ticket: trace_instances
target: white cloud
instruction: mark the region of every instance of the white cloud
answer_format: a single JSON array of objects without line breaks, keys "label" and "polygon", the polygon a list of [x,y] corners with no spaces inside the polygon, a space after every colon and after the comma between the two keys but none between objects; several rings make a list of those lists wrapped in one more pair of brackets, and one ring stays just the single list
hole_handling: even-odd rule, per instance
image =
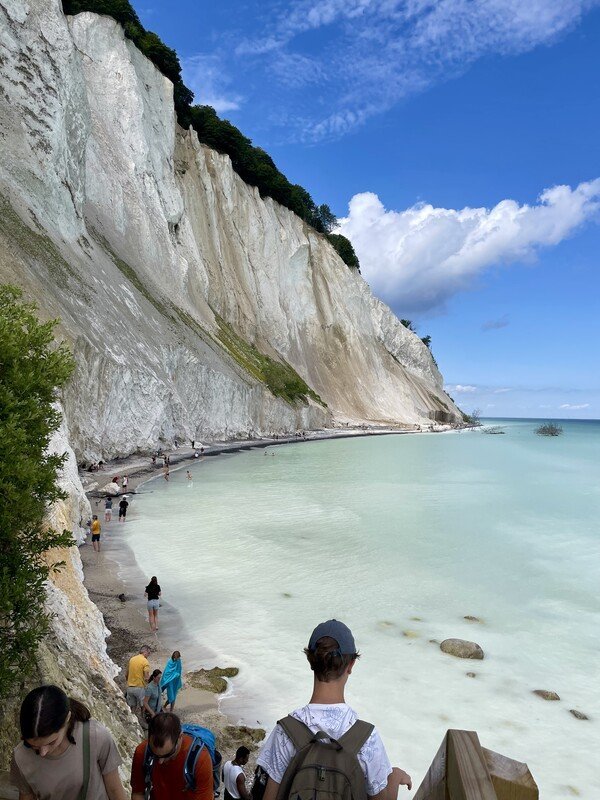
[{"label": "white cloud", "polygon": [[219,54],[197,54],[182,60],[183,81],[195,94],[195,103],[203,105],[210,105],[220,114],[226,112],[239,109],[243,99],[240,95],[228,92],[227,88],[231,81],[223,67]]},{"label": "white cloud", "polygon": [[[291,99],[286,119],[287,128],[294,124],[301,139],[312,141],[337,138],[403,99],[436,83],[461,74],[476,60],[489,54],[509,55],[525,52],[542,44],[550,43],[574,27],[585,13],[600,4],[600,0],[423,0],[298,0],[292,4],[265,0],[263,7],[264,26],[257,37],[237,42],[236,55],[271,66],[286,85],[301,86],[319,76],[320,107],[316,102],[304,118],[298,118],[296,98]],[[297,65],[308,71],[300,79]],[[280,70],[287,62],[287,78]],[[327,114],[319,114],[319,108],[329,109]],[[322,31],[317,38],[309,32]]]},{"label": "white cloud", "polygon": [[600,178],[572,188],[563,185],[544,190],[535,205],[520,205],[513,200],[503,200],[491,209],[481,208],[445,209],[422,203],[402,211],[386,210],[376,194],[368,192],[355,195],[349,203],[349,215],[340,221],[339,231],[351,240],[360,260],[362,273],[378,296],[405,312],[430,309],[441,306],[453,294],[470,286],[483,271],[498,263],[531,260],[539,248],[558,244],[585,222],[598,215],[600,208]]},{"label": "white cloud", "polygon": [[499,389],[495,389],[493,393],[496,394],[501,394],[506,393],[512,391],[511,388],[497,388]]},{"label": "white cloud", "polygon": [[445,390],[449,392],[459,393],[472,393],[477,392],[477,386],[456,384],[457,385],[450,385],[445,387]]},{"label": "white cloud", "polygon": [[566,403],[559,406],[560,409],[569,410],[580,410],[585,409],[590,407],[590,403],[576,404],[572,404]]}]

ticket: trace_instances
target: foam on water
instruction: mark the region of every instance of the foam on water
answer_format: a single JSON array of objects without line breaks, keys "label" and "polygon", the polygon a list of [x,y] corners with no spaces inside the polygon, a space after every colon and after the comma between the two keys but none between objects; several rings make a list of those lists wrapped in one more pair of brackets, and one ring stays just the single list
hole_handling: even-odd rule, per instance
[{"label": "foam on water", "polygon": [[[183,470],[147,484],[132,505],[126,535],[144,572],[158,575],[165,600],[177,606],[188,628],[180,644],[188,668],[215,653],[219,664],[240,666],[240,675],[222,705],[224,711],[245,723],[271,726],[278,716],[308,701],[312,678],[302,652],[314,624],[333,615],[350,624],[363,655],[349,682],[348,701],[380,728],[392,760],[412,773],[417,788],[449,727],[477,730],[484,746],[528,763],[545,800],[576,796],[597,800],[600,794],[596,755],[600,741],[600,706],[598,689],[600,462],[600,422],[565,422],[563,437],[535,437],[530,421],[509,421],[502,437],[472,432],[445,435],[395,436],[305,443],[212,458],[191,466],[195,480],[189,485]],[[445,655],[431,639],[466,638],[479,642],[487,655],[483,661],[465,661]],[[535,688],[557,691],[562,701],[549,703],[531,694]],[[573,708],[587,713],[589,721],[576,720],[568,711]],[[479,617],[482,623],[465,621],[465,614]]]}]

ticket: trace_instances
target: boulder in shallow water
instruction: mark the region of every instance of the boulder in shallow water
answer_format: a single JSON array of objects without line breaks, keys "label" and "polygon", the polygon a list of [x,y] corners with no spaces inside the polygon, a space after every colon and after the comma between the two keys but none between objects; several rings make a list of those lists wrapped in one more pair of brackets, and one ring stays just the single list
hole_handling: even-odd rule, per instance
[{"label": "boulder in shallow water", "polygon": [[235,677],[239,671],[236,667],[223,668],[217,667],[208,670],[202,669],[188,673],[185,677],[186,683],[194,688],[200,689],[219,694],[225,692],[227,688],[227,678]]},{"label": "boulder in shallow water", "polygon": [[101,490],[104,493],[109,495],[116,496],[120,491],[120,487],[115,482],[110,482],[104,486]]},{"label": "boulder in shallow water", "polygon": [[538,696],[545,700],[550,701],[559,701],[560,697],[555,691],[537,689],[532,692]]},{"label": "boulder in shallow water", "polygon": [[461,658],[482,660],[484,657],[484,652],[479,644],[466,640],[452,638],[442,641],[439,648],[446,653]]},{"label": "boulder in shallow water", "polygon": [[589,720],[589,718],[586,714],[575,709],[569,709],[570,713],[577,719],[582,720]]}]

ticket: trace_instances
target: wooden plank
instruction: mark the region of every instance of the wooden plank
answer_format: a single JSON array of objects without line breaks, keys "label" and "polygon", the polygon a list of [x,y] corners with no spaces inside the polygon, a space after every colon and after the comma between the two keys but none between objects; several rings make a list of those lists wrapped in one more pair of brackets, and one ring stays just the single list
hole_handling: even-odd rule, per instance
[{"label": "wooden plank", "polygon": [[509,758],[482,747],[486,762],[498,800],[539,800],[539,790],[526,764]]},{"label": "wooden plank", "polygon": [[448,800],[497,800],[496,795],[479,740],[475,731],[449,730],[447,736],[447,792]]},{"label": "wooden plank", "polygon": [[447,734],[446,734],[434,759],[413,800],[447,800],[446,789],[446,762],[447,740]]}]

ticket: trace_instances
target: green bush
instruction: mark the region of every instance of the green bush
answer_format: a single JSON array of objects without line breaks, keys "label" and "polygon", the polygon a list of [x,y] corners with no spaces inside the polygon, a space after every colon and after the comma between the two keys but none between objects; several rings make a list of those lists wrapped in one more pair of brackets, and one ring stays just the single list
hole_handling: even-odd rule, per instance
[{"label": "green bush", "polygon": [[13,286],[0,286],[0,553],[0,699],[6,697],[19,679],[35,666],[35,649],[48,628],[49,618],[44,609],[44,584],[50,572],[61,565],[47,562],[45,555],[50,548],[72,545],[72,536],[68,531],[58,533],[47,529],[44,519],[48,506],[63,496],[57,485],[57,475],[66,457],[46,453],[50,438],[60,423],[60,414],[54,406],[58,388],[68,380],[73,368],[72,357],[65,346],[55,347],[53,333],[56,322],[39,323],[34,305],[23,303],[21,291]]},{"label": "green bush", "polygon": [[328,233],[327,238],[343,261],[352,269],[357,269],[360,273],[360,263],[358,258],[350,241],[345,236],[338,234]]}]

